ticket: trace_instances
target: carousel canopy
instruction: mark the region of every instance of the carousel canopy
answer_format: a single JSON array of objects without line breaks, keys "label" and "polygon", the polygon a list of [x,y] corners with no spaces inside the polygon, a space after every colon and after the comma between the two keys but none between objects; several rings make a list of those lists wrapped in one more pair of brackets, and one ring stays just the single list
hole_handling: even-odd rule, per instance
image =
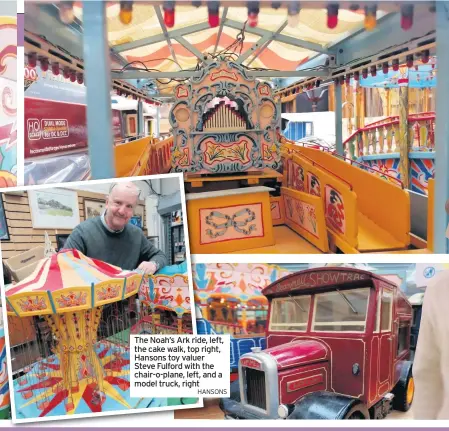
[{"label": "carousel canopy", "polygon": [[[264,69],[275,71],[294,71],[319,53],[328,54],[330,46],[364,28],[365,9],[351,10],[342,7],[336,16],[329,17],[326,2],[298,6],[276,7],[274,2],[261,3],[250,17],[247,2],[210,2],[211,6],[206,2],[121,2],[132,4],[132,10],[122,9],[119,2],[108,2],[107,9],[108,38],[114,60],[112,69],[119,71],[135,67],[163,73],[195,70],[199,61],[206,54],[215,56],[221,53],[232,54],[244,65],[255,70]],[[57,15],[63,15],[60,4],[55,2],[53,9],[41,7],[26,23],[27,30],[44,36],[53,43],[64,48],[73,55],[80,55],[80,49],[73,46],[73,33],[77,36],[83,32],[83,3],[78,1],[72,6],[75,20],[71,25],[70,37],[56,32],[49,23]],[[164,79],[155,79],[156,96],[171,95],[173,87],[178,84],[176,78]],[[386,15],[379,7],[375,13],[378,19]],[[210,16],[208,9],[216,4],[216,12]],[[192,3],[200,4],[196,8]]]},{"label": "carousel canopy", "polygon": [[117,267],[98,260],[89,258],[76,250],[65,250],[40,261],[32,274],[18,284],[10,286],[6,291],[8,313],[20,316],[41,315],[88,309],[121,300],[138,292],[143,276],[135,272],[125,271]]}]

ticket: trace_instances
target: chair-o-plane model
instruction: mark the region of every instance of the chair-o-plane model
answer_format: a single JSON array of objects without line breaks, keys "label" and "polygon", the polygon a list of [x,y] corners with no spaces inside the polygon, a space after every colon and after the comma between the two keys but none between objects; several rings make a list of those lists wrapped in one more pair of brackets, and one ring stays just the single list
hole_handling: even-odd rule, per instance
[{"label": "chair-o-plane model", "polygon": [[[166,310],[173,311],[180,319],[171,333],[191,333],[190,303],[186,275],[170,272],[174,268],[167,267],[158,275],[148,277],[133,271],[126,271],[98,260],[89,258],[76,250],[64,250],[40,261],[32,274],[20,282],[9,287],[6,292],[6,306],[8,315],[20,317],[41,316],[47,323],[50,333],[41,346],[42,358],[34,363],[26,365],[21,376],[14,380],[14,394],[16,418],[20,419],[160,407],[195,403],[197,399],[183,398],[131,398],[130,393],[130,356],[129,333],[145,333],[139,324],[130,330],[131,312],[121,310],[117,303],[138,294],[147,306],[159,305]],[[155,318],[150,323],[150,333],[168,333],[159,329]],[[22,330],[20,320],[8,330]],[[33,349],[28,345],[22,354],[29,358],[33,356],[26,349]],[[140,319],[138,324],[145,323],[144,319]]]}]

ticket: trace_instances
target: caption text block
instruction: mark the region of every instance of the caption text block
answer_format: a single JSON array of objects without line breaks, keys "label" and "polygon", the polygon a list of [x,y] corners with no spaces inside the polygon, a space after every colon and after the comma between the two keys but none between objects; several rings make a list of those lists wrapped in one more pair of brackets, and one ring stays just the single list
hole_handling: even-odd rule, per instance
[{"label": "caption text block", "polygon": [[131,362],[130,366],[131,378],[131,385],[130,389],[132,397],[154,397],[158,398],[169,397],[191,397],[224,398],[229,397],[230,383],[230,335],[148,335],[131,335]]}]

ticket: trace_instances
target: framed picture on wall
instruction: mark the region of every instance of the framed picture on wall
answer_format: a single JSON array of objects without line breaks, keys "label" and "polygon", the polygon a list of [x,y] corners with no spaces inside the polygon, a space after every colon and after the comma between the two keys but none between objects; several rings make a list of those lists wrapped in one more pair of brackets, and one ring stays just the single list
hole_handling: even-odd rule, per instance
[{"label": "framed picture on wall", "polygon": [[3,194],[1,194],[0,199],[0,240],[5,241],[11,240],[10,239],[10,237],[4,208],[3,199]]},{"label": "framed picture on wall", "polygon": [[80,222],[78,199],[78,195],[76,191],[56,188],[51,189],[27,191],[33,228],[38,229],[74,229]]},{"label": "framed picture on wall", "polygon": [[90,218],[96,217],[102,215],[104,211],[105,207],[105,201],[88,198],[84,198],[84,215],[86,220]]},{"label": "framed picture on wall", "polygon": [[152,237],[148,237],[148,240],[157,248],[159,248],[159,237],[155,236],[150,236]]},{"label": "framed picture on wall", "polygon": [[68,234],[56,234],[56,236],[57,250],[59,251],[63,249],[66,242],[69,236]]},{"label": "framed picture on wall", "polygon": [[134,216],[140,217],[142,222],[142,226],[143,226],[144,216],[144,206],[142,205],[137,205],[135,209],[134,210]]}]

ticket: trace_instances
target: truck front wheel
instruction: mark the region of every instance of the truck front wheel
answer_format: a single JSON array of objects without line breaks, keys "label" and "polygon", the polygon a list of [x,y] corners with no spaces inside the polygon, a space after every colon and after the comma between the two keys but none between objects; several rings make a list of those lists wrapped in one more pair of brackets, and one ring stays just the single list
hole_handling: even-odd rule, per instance
[{"label": "truck front wheel", "polygon": [[353,420],[363,420],[370,419],[369,414],[369,412],[365,409],[363,405],[356,405],[347,412],[344,418],[344,419]]},{"label": "truck front wheel", "polygon": [[412,404],[414,396],[414,381],[412,373],[412,368],[411,363],[406,363],[401,372],[400,378],[398,382],[392,391],[394,395],[393,404],[393,409],[400,411],[405,412],[409,410]]}]

